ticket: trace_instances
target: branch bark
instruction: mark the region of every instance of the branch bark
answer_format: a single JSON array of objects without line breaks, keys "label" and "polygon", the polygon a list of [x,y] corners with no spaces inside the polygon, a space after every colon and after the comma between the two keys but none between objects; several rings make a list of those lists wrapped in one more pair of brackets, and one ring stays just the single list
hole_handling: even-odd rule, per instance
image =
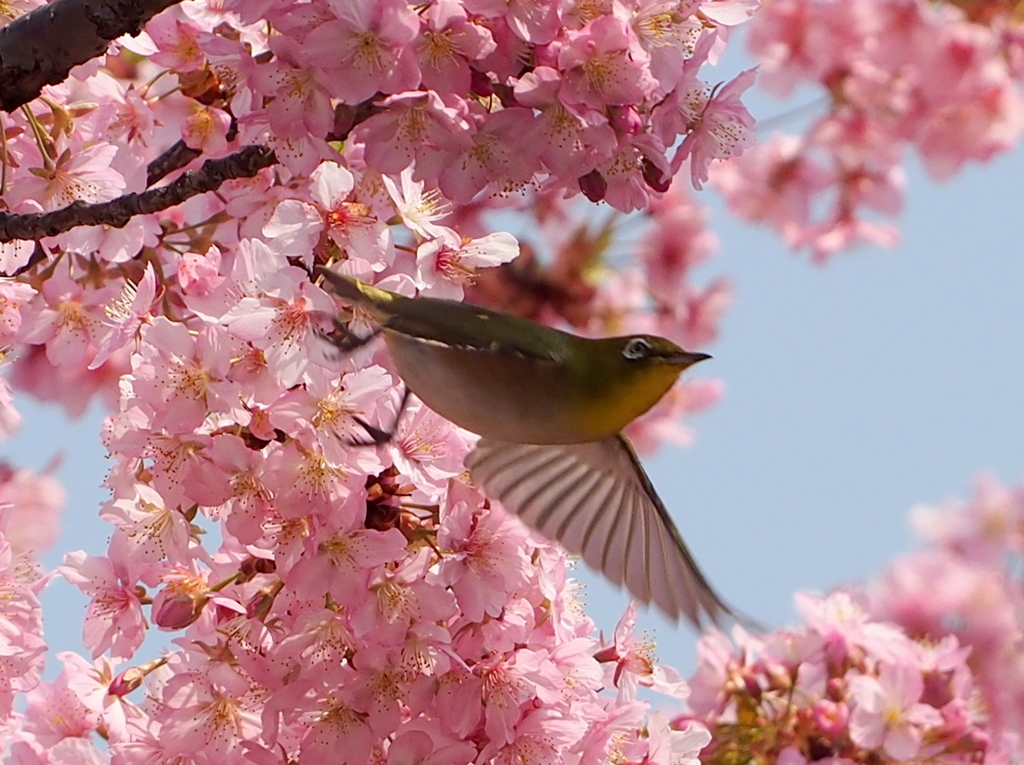
[{"label": "branch bark", "polygon": [[73,67],[85,63],[106,51],[111,41],[125,34],[137,35],[148,20],[179,0],[56,0],[19,17],[0,30],[0,109],[9,112],[36,98],[44,86],[63,82]]},{"label": "branch bark", "polygon": [[237,153],[221,158],[206,161],[199,169],[184,173],[166,186],[125,195],[105,203],[91,204],[76,202],[62,209],[46,213],[18,214],[0,212],[0,243],[15,240],[34,240],[63,233],[78,226],[107,225],[119,228],[125,226],[133,216],[155,213],[177,205],[193,196],[215,190],[228,180],[253,176],[262,169],[276,164],[277,160],[272,150],[263,146],[248,146]]},{"label": "branch bark", "polygon": [[172,172],[187,165],[201,155],[200,151],[188,147],[183,140],[180,140],[147,165],[147,188],[153,185]]}]

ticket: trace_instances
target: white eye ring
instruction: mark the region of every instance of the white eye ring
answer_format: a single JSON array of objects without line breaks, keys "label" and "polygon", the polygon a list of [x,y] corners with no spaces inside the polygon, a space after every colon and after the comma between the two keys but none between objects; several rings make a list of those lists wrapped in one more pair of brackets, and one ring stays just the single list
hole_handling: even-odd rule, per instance
[{"label": "white eye ring", "polygon": [[649,357],[652,347],[648,341],[643,338],[636,337],[629,340],[622,349],[622,354],[624,358],[631,360],[636,360]]}]

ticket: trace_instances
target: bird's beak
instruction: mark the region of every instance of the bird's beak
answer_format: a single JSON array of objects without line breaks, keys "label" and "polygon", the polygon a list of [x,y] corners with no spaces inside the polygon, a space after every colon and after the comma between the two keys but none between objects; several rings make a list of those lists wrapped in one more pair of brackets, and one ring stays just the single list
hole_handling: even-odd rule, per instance
[{"label": "bird's beak", "polygon": [[683,352],[675,354],[668,358],[670,362],[681,367],[686,368],[705,360],[712,358],[710,354],[699,352],[693,352],[683,351]]}]

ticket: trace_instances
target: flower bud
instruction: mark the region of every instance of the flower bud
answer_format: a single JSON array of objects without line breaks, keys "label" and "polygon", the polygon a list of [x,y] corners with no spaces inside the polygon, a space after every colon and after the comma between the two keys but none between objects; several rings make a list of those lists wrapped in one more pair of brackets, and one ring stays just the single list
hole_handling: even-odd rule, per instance
[{"label": "flower bud", "polygon": [[128,668],[121,672],[108,686],[108,694],[117,697],[123,697],[140,687],[147,675],[167,663],[167,657],[162,657],[138,666]]},{"label": "flower bud", "polygon": [[652,190],[662,193],[666,192],[671,185],[672,179],[671,174],[667,172],[646,157],[641,161],[642,169],[642,174],[645,182]]},{"label": "flower bud", "polygon": [[169,630],[181,629],[195,622],[200,616],[209,599],[206,592],[199,593],[186,589],[168,587],[159,592],[154,600],[152,608],[152,618],[154,623],[162,629]]},{"label": "flower bud", "polygon": [[620,134],[627,135],[635,135],[639,133],[643,130],[643,121],[634,107],[630,106],[613,106],[608,107],[610,123],[614,130]]},{"label": "flower bud", "polygon": [[579,186],[583,194],[591,201],[596,203],[603,200],[607,192],[607,181],[601,173],[596,170],[593,170],[578,179]]},{"label": "flower bud", "polygon": [[108,687],[108,694],[118,697],[123,697],[140,687],[146,675],[145,671],[138,667],[130,667],[123,671],[112,681]]},{"label": "flower bud", "polygon": [[285,584],[279,580],[272,584],[262,588],[256,595],[252,597],[246,605],[246,617],[257,620],[263,622],[268,615],[276,597]]},{"label": "flower bud", "polygon": [[820,699],[813,708],[813,719],[817,728],[826,735],[834,737],[841,735],[846,729],[849,717],[849,710],[845,703],[831,701],[827,699]]}]

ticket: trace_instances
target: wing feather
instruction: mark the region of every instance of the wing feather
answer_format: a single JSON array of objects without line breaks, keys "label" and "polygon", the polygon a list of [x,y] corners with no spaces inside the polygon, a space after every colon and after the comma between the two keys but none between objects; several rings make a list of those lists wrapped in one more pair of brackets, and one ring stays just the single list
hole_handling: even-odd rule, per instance
[{"label": "wing feather", "polygon": [[[584,470],[582,475],[575,485],[576,490],[567,495],[566,500],[559,504],[553,503],[543,508],[537,515],[534,527],[550,538],[560,539],[558,530],[575,512],[578,507],[587,500],[590,493],[601,480],[601,475]],[[573,470],[574,475],[579,472],[577,470]]]},{"label": "wing feather", "polygon": [[[598,571],[606,570],[606,560],[605,553],[611,540],[613,540],[618,529],[619,511],[628,488],[628,482],[620,481],[615,481],[613,493],[599,510],[597,515],[587,530],[581,545],[583,559],[590,567]],[[617,581],[616,585],[621,585],[621,581]]]},{"label": "wing feather", "polygon": [[651,581],[652,591],[652,601],[674,618],[679,618],[681,598],[690,597],[685,588],[677,592],[677,580],[682,584],[676,561],[671,555],[671,545],[659,526],[653,533],[651,570],[656,571],[666,571],[666,577],[652,577]]},{"label": "wing feather", "polygon": [[541,532],[560,540],[565,548],[583,550],[583,541],[588,531],[597,521],[602,512],[607,508],[609,495],[615,490],[616,482],[612,477],[598,474],[598,479],[591,488],[586,484],[581,484],[581,488],[585,489],[580,498],[567,512],[561,514],[557,527],[552,523],[547,525]]},{"label": "wing feather", "polygon": [[512,444],[482,437],[465,463],[472,477],[487,495],[546,536],[557,541],[617,585],[624,585],[638,601],[654,604],[675,621],[683,614],[699,627],[706,620],[718,623],[734,613],[715,593],[689,553],[680,534],[627,441],[620,435],[600,441],[565,445]]},{"label": "wing feather", "polygon": [[613,529],[605,541],[605,545],[602,554],[602,566],[598,570],[605,574],[617,585],[621,586],[626,583],[626,568],[628,561],[628,552],[632,547],[632,543],[638,523],[636,515],[631,506],[634,494],[627,482],[622,482],[627,486],[620,505],[612,510],[618,515],[617,530]]},{"label": "wing feather", "polygon": [[508,494],[510,502],[521,508],[519,515],[529,524],[540,526],[544,524],[544,514],[554,507],[560,507],[579,491],[579,483],[586,478],[586,471],[579,465],[557,465],[555,470],[538,470],[527,473],[521,482]]},{"label": "wing feather", "polygon": [[628,512],[634,521],[633,528],[626,550],[625,564],[626,568],[626,587],[641,602],[650,602],[650,577],[661,575],[661,572],[653,575],[648,566],[650,537],[647,508],[643,506],[643,496],[633,491],[628,496]]}]

